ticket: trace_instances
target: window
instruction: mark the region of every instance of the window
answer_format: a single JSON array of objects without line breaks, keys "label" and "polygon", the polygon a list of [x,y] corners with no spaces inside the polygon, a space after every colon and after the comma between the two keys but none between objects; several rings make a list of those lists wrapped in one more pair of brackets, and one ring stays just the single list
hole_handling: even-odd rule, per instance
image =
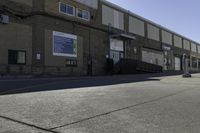
[{"label": "window", "polygon": [[71,16],[75,16],[75,7],[71,6],[72,5],[65,4],[60,2],[59,5],[59,10],[60,12]]},{"label": "window", "polygon": [[9,50],[8,53],[8,63],[11,64],[18,64],[25,65],[26,63],[26,52],[24,51],[13,50]]},{"label": "window", "polygon": [[82,19],[87,20],[89,21],[90,19],[90,12],[85,10],[82,10],[77,8],[77,17]]},{"label": "window", "polygon": [[193,57],[192,58],[192,68],[197,68],[197,58]]}]

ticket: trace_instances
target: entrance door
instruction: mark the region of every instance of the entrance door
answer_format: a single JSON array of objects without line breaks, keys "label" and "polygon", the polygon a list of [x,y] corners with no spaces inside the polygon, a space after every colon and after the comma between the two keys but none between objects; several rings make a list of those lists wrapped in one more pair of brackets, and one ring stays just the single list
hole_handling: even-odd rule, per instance
[{"label": "entrance door", "polygon": [[181,59],[179,57],[175,57],[175,69],[176,71],[180,71],[181,69]]},{"label": "entrance door", "polygon": [[110,58],[113,59],[115,65],[121,58],[124,58],[124,42],[122,40],[114,39],[110,39]]},{"label": "entrance door", "polygon": [[110,58],[113,59],[114,64],[116,64],[122,57],[123,59],[123,52],[118,51],[110,50]]}]

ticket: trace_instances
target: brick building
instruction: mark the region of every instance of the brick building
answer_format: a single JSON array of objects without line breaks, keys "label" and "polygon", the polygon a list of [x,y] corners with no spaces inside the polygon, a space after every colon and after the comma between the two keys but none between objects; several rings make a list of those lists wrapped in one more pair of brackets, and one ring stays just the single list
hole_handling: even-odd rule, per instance
[{"label": "brick building", "polygon": [[163,70],[170,71],[180,71],[182,68],[182,56],[185,52],[189,56],[190,60],[190,70],[195,71],[200,70],[200,45],[196,42],[150,21],[111,3],[104,0],[19,0],[0,0],[0,12],[1,16],[0,31],[0,74],[43,74],[76,75],[102,75],[106,73],[106,68],[107,58],[113,59],[114,65],[124,59],[139,61],[162,67]]}]

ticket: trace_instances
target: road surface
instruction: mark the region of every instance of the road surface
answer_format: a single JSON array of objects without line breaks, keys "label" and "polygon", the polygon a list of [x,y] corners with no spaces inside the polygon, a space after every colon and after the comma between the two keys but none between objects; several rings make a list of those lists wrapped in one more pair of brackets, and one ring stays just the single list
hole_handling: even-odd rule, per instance
[{"label": "road surface", "polygon": [[183,79],[180,75],[174,76],[161,76],[148,74],[150,75],[140,75],[118,76],[105,77],[55,78],[34,79],[0,80],[0,133],[200,133],[200,74],[194,74],[191,79]]}]

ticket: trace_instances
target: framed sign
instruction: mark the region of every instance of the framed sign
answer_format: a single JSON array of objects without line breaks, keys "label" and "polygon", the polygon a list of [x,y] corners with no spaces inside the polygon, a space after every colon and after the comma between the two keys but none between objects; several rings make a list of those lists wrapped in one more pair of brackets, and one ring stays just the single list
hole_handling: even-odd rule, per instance
[{"label": "framed sign", "polygon": [[53,31],[53,55],[58,56],[73,57],[77,57],[77,36],[75,35],[65,33],[61,32]]},{"label": "framed sign", "polygon": [[122,40],[112,39],[110,39],[110,50],[120,51],[124,51],[124,44]]}]

